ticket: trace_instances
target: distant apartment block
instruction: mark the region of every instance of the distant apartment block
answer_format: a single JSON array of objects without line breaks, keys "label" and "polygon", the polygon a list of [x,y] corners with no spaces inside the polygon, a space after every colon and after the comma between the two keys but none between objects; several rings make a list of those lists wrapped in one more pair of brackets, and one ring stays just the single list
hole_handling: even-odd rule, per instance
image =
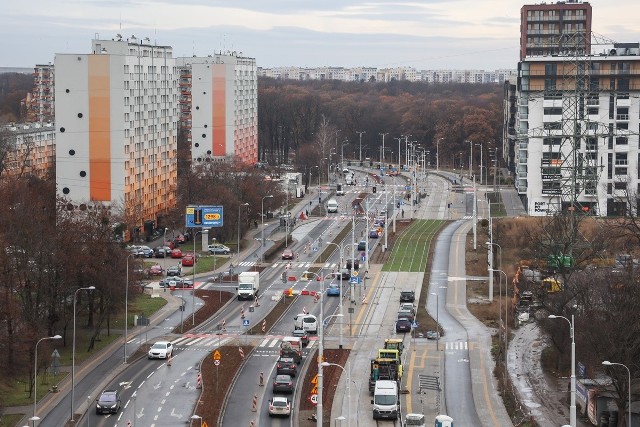
[{"label": "distant apartment block", "polygon": [[592,8],[589,3],[576,0],[568,0],[555,3],[544,3],[533,5],[524,5],[521,9],[521,23],[520,60],[530,56],[545,56],[575,54],[590,55],[590,45],[592,14]]},{"label": "distant apartment block", "polygon": [[44,122],[53,122],[54,118],[54,67],[51,63],[46,65],[36,65],[33,72],[34,78],[34,87],[32,93],[28,94],[26,103],[27,121],[46,123]]},{"label": "distant apartment block", "polygon": [[48,178],[55,164],[55,152],[56,148],[55,129],[52,123],[23,123],[18,125],[14,124],[7,125],[0,128],[0,140],[7,151],[3,163],[3,168],[0,175],[3,179],[17,177],[23,175],[32,175],[43,179]]},{"label": "distant apartment block", "polygon": [[190,146],[194,164],[210,161],[226,161],[234,159],[244,163],[255,164],[258,159],[258,140],[257,71],[255,59],[240,56],[234,52],[203,57],[193,57],[177,58],[176,62],[179,75],[179,107],[181,127],[186,133]]},{"label": "distant apartment block", "polygon": [[433,84],[442,83],[504,83],[511,76],[517,75],[517,71],[506,69],[492,71],[476,70],[417,70],[411,67],[399,67],[378,69],[374,67],[358,67],[354,68],[328,67],[306,68],[287,66],[288,67],[258,68],[258,74],[261,76],[287,80],[329,80],[354,81],[369,81],[388,82],[394,80],[403,80],[416,82],[420,81]]},{"label": "distant apartment block", "polygon": [[179,117],[177,90],[179,77],[171,47],[153,44],[147,39],[138,39],[133,36],[129,39],[93,40],[91,54],[55,54],[55,71],[56,180],[59,194],[79,209],[103,206],[122,206],[127,222],[133,225],[133,233],[139,232],[144,224],[158,223],[158,217],[176,204],[177,166],[176,158]]}]

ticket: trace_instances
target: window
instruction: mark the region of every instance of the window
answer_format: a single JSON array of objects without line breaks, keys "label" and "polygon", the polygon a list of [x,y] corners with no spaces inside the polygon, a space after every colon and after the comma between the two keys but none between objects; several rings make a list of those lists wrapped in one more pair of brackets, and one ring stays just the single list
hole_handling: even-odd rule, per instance
[{"label": "window", "polygon": [[614,189],[617,190],[626,190],[627,188],[627,183],[625,182],[615,182],[614,185]]},{"label": "window", "polygon": [[546,107],[548,108],[544,108],[544,115],[562,115],[562,108],[560,107]]},{"label": "window", "polygon": [[626,166],[628,163],[627,157],[627,153],[615,153],[615,165],[622,165]]},{"label": "window", "polygon": [[616,137],[616,142],[615,140],[616,145],[628,145],[628,138],[626,137]]},{"label": "window", "polygon": [[549,76],[549,75],[553,76],[557,75],[557,64],[553,63],[549,64],[545,64],[545,75]]}]

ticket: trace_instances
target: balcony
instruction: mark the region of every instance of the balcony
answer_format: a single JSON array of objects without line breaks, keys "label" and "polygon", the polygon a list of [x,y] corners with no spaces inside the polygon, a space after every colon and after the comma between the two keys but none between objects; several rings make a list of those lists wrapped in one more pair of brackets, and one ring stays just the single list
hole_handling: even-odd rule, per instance
[{"label": "balcony", "polygon": [[616,121],[629,121],[629,114],[616,114]]}]

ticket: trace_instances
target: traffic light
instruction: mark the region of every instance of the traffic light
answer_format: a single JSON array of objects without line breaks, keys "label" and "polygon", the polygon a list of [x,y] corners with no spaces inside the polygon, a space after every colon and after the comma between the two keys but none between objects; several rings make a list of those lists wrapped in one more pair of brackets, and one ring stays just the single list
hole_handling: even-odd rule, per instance
[{"label": "traffic light", "polygon": [[376,193],[377,191],[377,190],[376,186],[373,186],[372,189],[373,193]]}]

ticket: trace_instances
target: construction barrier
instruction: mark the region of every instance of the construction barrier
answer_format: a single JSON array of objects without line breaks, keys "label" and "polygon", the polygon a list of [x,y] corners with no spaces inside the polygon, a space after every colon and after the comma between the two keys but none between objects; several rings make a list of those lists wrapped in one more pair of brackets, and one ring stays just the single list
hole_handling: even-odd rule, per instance
[{"label": "construction barrier", "polygon": [[317,293],[315,293],[314,298],[314,303],[317,303],[319,301],[320,297],[321,296]]},{"label": "construction barrier", "polygon": [[202,374],[198,373],[197,378],[197,389],[201,389],[202,387],[201,379],[201,375]]},{"label": "construction barrier", "polygon": [[252,402],[252,412],[256,412],[257,410],[257,396],[258,395],[254,394]]},{"label": "construction barrier", "polygon": [[306,308],[306,305],[304,308],[303,306],[302,313],[306,315],[307,313],[308,315],[308,312]]},{"label": "construction barrier", "polygon": [[361,302],[361,304],[367,304],[367,300],[366,296],[363,295]]},{"label": "construction barrier", "polygon": [[266,332],[266,320],[263,320],[262,324],[262,328],[261,328],[263,333]]},{"label": "construction barrier", "polygon": [[225,331],[226,331],[226,320],[223,319],[222,324],[222,330]]},{"label": "construction barrier", "polygon": [[264,386],[264,373],[262,372],[260,372],[259,377],[259,386]]},{"label": "construction barrier", "polygon": [[306,290],[302,290],[300,294],[301,295],[310,295],[310,291]]},{"label": "construction barrier", "polygon": [[297,281],[296,277],[294,276],[288,276],[288,281],[295,281],[293,282]]},{"label": "construction barrier", "polygon": [[245,356],[244,353],[244,352],[242,348],[243,347],[238,347],[240,356],[243,360]]},{"label": "construction barrier", "polygon": [[167,360],[167,366],[171,366],[172,358],[172,353],[169,353]]}]

